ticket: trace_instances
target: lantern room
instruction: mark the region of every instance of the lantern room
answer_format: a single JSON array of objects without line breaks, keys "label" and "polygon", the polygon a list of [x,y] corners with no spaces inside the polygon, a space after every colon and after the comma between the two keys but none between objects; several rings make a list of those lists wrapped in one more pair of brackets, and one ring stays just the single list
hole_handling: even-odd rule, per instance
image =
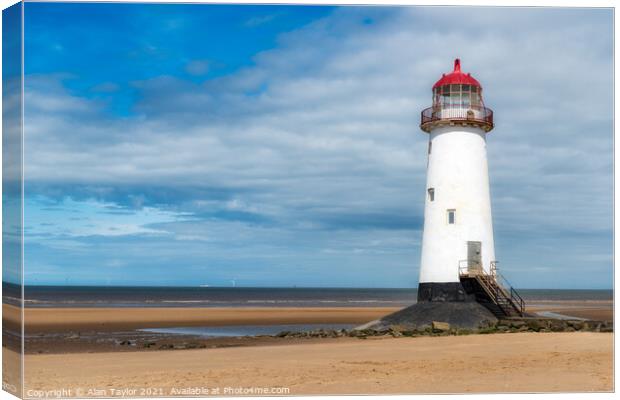
[{"label": "lantern room", "polygon": [[433,106],[444,108],[458,107],[471,108],[480,108],[483,104],[481,96],[481,88],[473,85],[465,84],[447,84],[433,89]]},{"label": "lantern room", "polygon": [[426,132],[430,132],[434,127],[442,125],[471,125],[481,127],[485,132],[489,132],[493,127],[493,112],[484,106],[482,95],[482,88],[479,82],[468,73],[461,72],[460,59],[455,59],[453,72],[443,75],[435,84],[432,89],[433,95],[432,107],[422,110],[421,129]]}]

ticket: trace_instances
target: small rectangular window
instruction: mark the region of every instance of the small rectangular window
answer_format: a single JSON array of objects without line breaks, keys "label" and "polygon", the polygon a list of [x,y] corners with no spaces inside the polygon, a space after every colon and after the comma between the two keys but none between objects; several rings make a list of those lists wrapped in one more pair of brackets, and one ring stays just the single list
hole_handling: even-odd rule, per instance
[{"label": "small rectangular window", "polygon": [[429,201],[434,201],[434,188],[430,188],[428,189]]},{"label": "small rectangular window", "polygon": [[432,143],[429,139],[428,152],[429,156],[430,155],[432,151]]},{"label": "small rectangular window", "polygon": [[448,224],[455,224],[455,216],[456,210],[452,209],[448,209],[447,212],[447,218]]}]

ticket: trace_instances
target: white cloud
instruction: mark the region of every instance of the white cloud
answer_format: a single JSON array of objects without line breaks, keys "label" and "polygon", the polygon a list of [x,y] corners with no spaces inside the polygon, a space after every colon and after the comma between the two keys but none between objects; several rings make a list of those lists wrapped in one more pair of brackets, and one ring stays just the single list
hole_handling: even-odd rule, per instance
[{"label": "white cloud", "polygon": [[205,60],[196,60],[189,62],[185,67],[186,72],[192,75],[199,76],[201,75],[205,75],[209,70],[209,61]]},{"label": "white cloud", "polygon": [[[75,246],[75,238],[93,236],[106,236],[110,237],[133,235],[170,235],[164,230],[152,228],[152,225],[186,220],[189,215],[185,213],[177,213],[150,207],[130,211],[113,203],[104,203],[96,201],[76,201],[70,198],[65,198],[62,202],[54,203],[42,197],[31,197],[26,199],[25,204],[26,214],[25,223],[26,240],[33,239],[45,241],[45,238],[53,238],[47,244],[57,248],[58,244]],[[58,241],[58,237],[68,238],[68,241]]]},{"label": "white cloud", "polygon": [[110,93],[116,92],[120,89],[119,85],[113,82],[104,82],[102,83],[94,86],[91,90],[95,92]]},{"label": "white cloud", "polygon": [[278,15],[276,14],[269,14],[271,15],[266,15],[253,17],[248,19],[245,23],[244,26],[252,28],[266,24],[270,22],[275,19]]}]

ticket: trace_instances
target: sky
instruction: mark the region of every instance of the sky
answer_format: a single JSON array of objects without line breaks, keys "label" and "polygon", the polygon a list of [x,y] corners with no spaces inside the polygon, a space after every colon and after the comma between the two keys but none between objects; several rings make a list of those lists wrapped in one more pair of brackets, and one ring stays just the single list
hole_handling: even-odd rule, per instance
[{"label": "sky", "polygon": [[612,101],[612,11],[608,9],[269,6],[35,3],[25,3],[25,280],[27,284],[176,285],[250,286],[417,287],[424,202],[427,136],[419,130],[419,112],[431,104],[431,86],[460,56],[463,70],[471,73],[483,84],[486,105],[494,110],[496,126],[487,143],[497,259],[504,274],[517,288],[612,288]]}]

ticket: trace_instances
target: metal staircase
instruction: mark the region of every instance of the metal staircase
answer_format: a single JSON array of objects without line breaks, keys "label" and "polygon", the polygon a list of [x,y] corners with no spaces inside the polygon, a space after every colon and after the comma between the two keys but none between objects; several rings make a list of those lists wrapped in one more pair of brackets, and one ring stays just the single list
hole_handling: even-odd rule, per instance
[{"label": "metal staircase", "polygon": [[491,262],[490,273],[487,273],[482,267],[479,262],[470,260],[464,260],[459,263],[459,273],[461,282],[467,290],[475,295],[477,301],[481,303],[494,314],[497,318],[516,317],[524,316],[525,310],[525,303],[518,293],[498,271],[496,261]]}]

